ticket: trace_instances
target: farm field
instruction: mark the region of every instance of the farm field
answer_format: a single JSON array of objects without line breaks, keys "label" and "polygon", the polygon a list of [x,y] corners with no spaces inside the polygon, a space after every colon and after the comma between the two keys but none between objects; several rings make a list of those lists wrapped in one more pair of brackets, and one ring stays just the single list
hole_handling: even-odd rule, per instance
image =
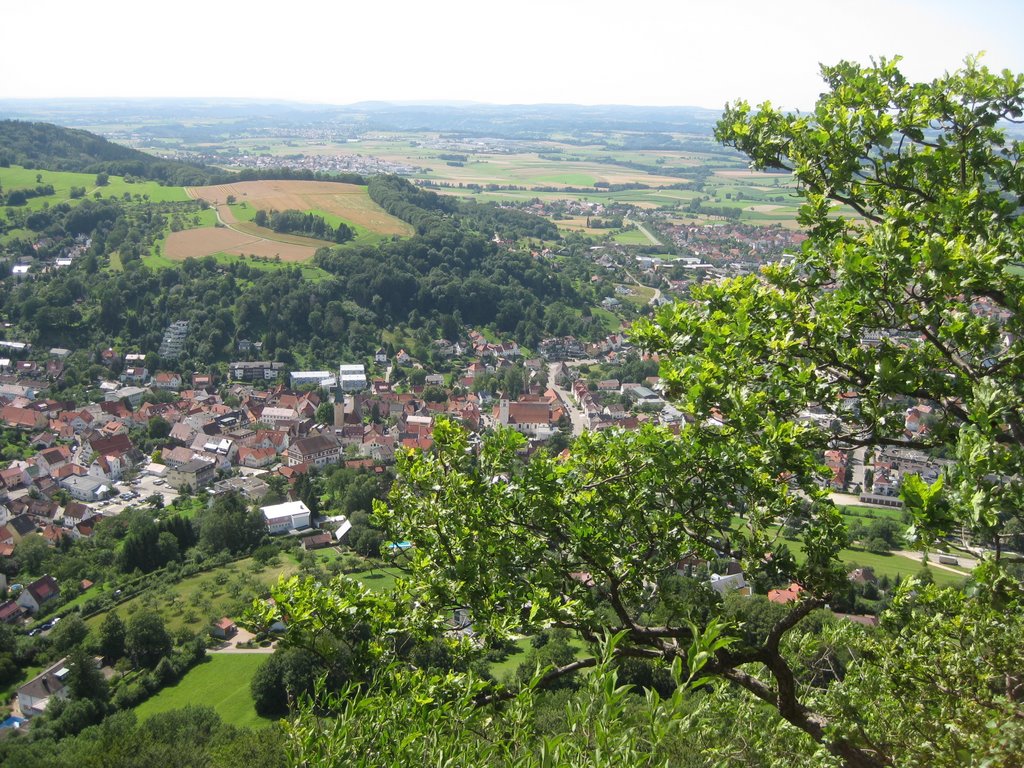
[{"label": "farm field", "polygon": [[[297,141],[291,138],[236,139],[226,144],[235,151],[283,156],[299,154],[310,156],[362,155],[412,169],[413,180],[444,186],[438,192],[496,202],[542,199],[582,199],[591,201],[629,203],[646,208],[687,205],[694,197],[707,197],[706,205],[741,209],[742,222],[795,226],[797,204],[790,176],[751,171],[739,154],[677,149],[632,150],[614,145],[615,134],[604,137],[612,143],[565,143],[555,139],[482,142],[471,138],[460,139],[429,132],[403,133],[378,132],[354,142]],[[612,191],[593,186],[597,184],[643,184],[650,188]],[[700,171],[703,189],[670,187],[694,182],[687,170]],[[340,213],[344,222],[359,224],[358,220]],[[685,142],[701,137],[679,136]],[[695,217],[696,221],[708,223],[708,217]],[[629,137],[624,133],[617,138],[627,143]],[[465,157],[453,162],[453,156]]]},{"label": "farm field", "polygon": [[[344,221],[356,231],[356,244],[373,244],[393,236],[407,236],[413,234],[410,226],[387,213],[372,201],[363,186],[330,182],[284,181],[255,181],[207,187],[189,187],[186,194],[193,199],[204,199],[216,207],[217,217],[224,226],[192,229],[169,233],[162,247],[162,258],[168,261],[179,261],[189,258],[212,256],[223,259],[246,256],[297,263],[310,261],[318,248],[333,245],[329,242],[293,235],[277,233],[251,222],[258,210],[298,210],[322,215],[333,227]],[[165,266],[154,259],[152,266]],[[236,202],[228,203],[229,195]]]},{"label": "farm field", "polygon": [[219,653],[209,655],[174,684],[164,688],[138,706],[134,711],[141,722],[153,715],[194,704],[202,704],[212,707],[224,722],[240,727],[257,727],[270,724],[275,720],[262,717],[256,713],[250,689],[250,683],[260,665],[268,658],[267,654],[255,653]]},{"label": "farm field", "polygon": [[414,232],[411,226],[387,213],[370,199],[365,187],[359,185],[311,181],[250,181],[226,185],[186,188],[190,197],[204,199],[214,205],[226,206],[229,195],[255,209],[276,210],[323,211],[376,234],[386,236],[409,236]]},{"label": "farm field", "polygon": [[283,262],[302,262],[311,260],[317,249],[315,246],[282,241],[223,227],[205,227],[171,233],[166,239],[163,249],[164,256],[173,261],[181,261],[186,259],[218,254],[248,255],[266,258],[279,258]]}]

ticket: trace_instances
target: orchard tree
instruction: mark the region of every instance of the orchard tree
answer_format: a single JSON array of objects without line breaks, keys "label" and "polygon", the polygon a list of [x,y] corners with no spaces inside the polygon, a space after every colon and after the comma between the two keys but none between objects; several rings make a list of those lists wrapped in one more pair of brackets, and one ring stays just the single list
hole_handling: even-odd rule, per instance
[{"label": "orchard tree", "polygon": [[136,666],[152,668],[172,650],[172,640],[160,615],[151,611],[140,611],[132,616],[127,627],[124,644],[126,652]]},{"label": "orchard tree", "polygon": [[[276,606],[254,605],[254,623],[288,619],[289,641],[330,653],[331,638],[356,625],[362,628],[360,647],[378,671],[370,684],[310,700],[291,724],[293,756],[306,765],[328,765],[353,754],[365,765],[402,764],[414,743],[418,762],[458,758],[487,765],[700,764],[690,751],[658,751],[678,739],[723,734],[724,723],[751,723],[736,741],[757,743],[765,764],[843,766],[1014,764],[1024,752],[1024,589],[993,556],[976,568],[970,595],[908,579],[875,630],[809,616],[850,589],[837,555],[848,539],[843,520],[823,490],[820,452],[831,446],[904,446],[945,451],[956,460],[947,475],[931,486],[910,475],[902,487],[914,543],[924,547],[961,524],[996,543],[1003,521],[1020,508],[1024,451],[1024,356],[1020,312],[1024,280],[1016,275],[1024,231],[1017,218],[1024,192],[1019,142],[1007,140],[1002,126],[1024,112],[1024,78],[990,73],[975,61],[931,83],[909,83],[890,60],[866,68],[847,63],[822,68],[828,89],[810,114],[794,115],[740,102],[728,107],[715,134],[750,156],[755,167],[792,171],[804,200],[800,215],[810,237],[792,263],[694,290],[693,301],[664,309],[633,333],[645,350],[658,353],[669,395],[692,417],[677,432],[648,426],[634,432],[584,433],[564,459],[540,452],[523,462],[523,436],[500,430],[475,450],[461,428],[440,419],[431,453],[402,452],[387,503],[375,502],[375,521],[389,540],[413,543],[396,563],[409,572],[387,599],[337,579],[328,587],[296,580],[275,591]],[[400,662],[399,637],[437,637],[455,610],[471,614],[475,641],[449,639],[452,653],[471,657],[516,635],[567,628],[586,644],[579,656],[540,670],[521,685],[499,685],[470,673],[435,675]],[[737,557],[754,583],[799,583],[803,595],[789,607],[773,606],[764,599],[711,601],[677,588],[677,563],[686,556]],[[530,732],[539,690],[573,677],[580,681],[561,730],[548,740]],[[629,710],[614,665],[640,660],[669,673],[676,690],[662,701],[652,691]],[[924,402],[936,416],[926,438],[909,440],[903,431],[906,408]],[[778,538],[797,519],[802,561],[797,563]],[[810,402],[832,413],[829,429],[802,417]],[[726,764],[742,762],[721,743],[702,752]]]},{"label": "orchard tree", "polygon": [[125,655],[125,649],[126,627],[119,615],[114,611],[110,611],[105,617],[100,629],[99,648],[101,655],[112,663]]}]

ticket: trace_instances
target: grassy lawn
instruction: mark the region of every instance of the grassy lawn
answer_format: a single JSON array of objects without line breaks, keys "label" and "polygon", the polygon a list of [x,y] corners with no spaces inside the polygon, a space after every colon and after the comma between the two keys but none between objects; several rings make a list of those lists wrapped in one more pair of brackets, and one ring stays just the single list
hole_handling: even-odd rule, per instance
[{"label": "grassy lawn", "polygon": [[616,242],[621,244],[646,246],[651,244],[650,240],[639,230],[634,229],[620,232],[614,235],[612,239]]},{"label": "grassy lawn", "polygon": [[[874,553],[858,549],[844,549],[839,552],[839,559],[851,569],[856,566],[867,566],[872,568],[878,577],[887,576],[891,579],[916,576],[923,567],[920,559],[913,559],[890,553]],[[936,584],[943,586],[961,586],[967,578],[967,573],[961,576],[932,564],[930,570]],[[803,559],[803,548],[799,541],[782,539],[799,563]]]},{"label": "grassy lawn", "polygon": [[613,313],[601,307],[591,307],[592,316],[600,321],[602,325],[609,333],[613,333],[619,330],[621,326],[621,319]]},{"label": "grassy lawn", "polygon": [[141,721],[153,715],[194,704],[201,704],[213,707],[224,722],[241,727],[257,727],[273,723],[272,719],[261,717],[255,711],[249,684],[257,670],[268,658],[268,654],[250,653],[220,653],[210,655],[175,684],[165,688],[138,706],[135,711]]},{"label": "grassy lawn", "polygon": [[532,647],[530,637],[524,637],[515,641],[518,650],[508,655],[503,661],[492,663],[489,668],[496,680],[502,681],[515,672],[521,664],[525,661],[528,654]]},{"label": "grassy lawn", "polygon": [[623,301],[631,303],[637,306],[644,306],[648,304],[655,295],[655,289],[645,286],[634,284],[624,284],[624,287],[629,289],[633,292],[628,295],[621,295],[616,294],[616,297]]},{"label": "grassy lawn", "polygon": [[317,209],[309,211],[317,216],[321,216],[329,225],[335,227],[343,223],[350,227],[354,231],[355,237],[348,243],[358,245],[374,245],[390,239],[390,236],[374,232],[367,228],[335,214],[325,211]]},{"label": "grassy lawn", "polygon": [[[300,268],[303,278],[312,282],[319,282],[329,279],[331,274],[309,263],[265,261],[241,255],[220,252],[211,255],[219,264],[244,263],[250,267],[261,271],[272,272],[296,267]],[[162,255],[150,254],[142,257],[142,262],[151,269],[158,270],[181,265],[183,261],[172,260]]]},{"label": "grassy lawn", "polygon": [[874,506],[846,505],[839,505],[838,508],[841,514],[845,517],[852,517],[868,519],[887,518],[895,520],[899,522],[903,521],[903,509],[898,508]]},{"label": "grassy lawn", "polygon": [[[316,283],[330,278],[331,274],[309,263],[263,261],[253,258],[247,258],[236,254],[218,253],[213,256],[219,264],[226,264],[242,262],[252,268],[270,272],[297,267],[301,270],[303,278]],[[171,264],[182,263],[170,261]]]},{"label": "grassy lawn", "polygon": [[397,577],[401,575],[396,569],[385,568],[381,569],[372,569],[348,574],[348,578],[359,581],[366,587],[372,591],[386,591],[393,588]]},{"label": "grassy lawn", "polygon": [[[491,663],[489,667],[491,674],[499,681],[504,681],[514,674],[523,663],[527,661],[528,656],[532,649],[532,637],[524,637],[515,641],[516,651],[512,652],[502,661]],[[569,645],[575,650],[577,658],[583,658],[588,649],[587,645],[581,640],[577,638],[569,639]]]}]

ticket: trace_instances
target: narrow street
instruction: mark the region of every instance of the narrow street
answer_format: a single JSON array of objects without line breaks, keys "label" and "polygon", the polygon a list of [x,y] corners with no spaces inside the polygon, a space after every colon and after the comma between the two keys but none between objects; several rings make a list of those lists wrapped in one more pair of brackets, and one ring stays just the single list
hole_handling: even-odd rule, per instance
[{"label": "narrow street", "polygon": [[589,422],[583,411],[576,405],[571,393],[563,387],[555,382],[555,371],[559,363],[550,363],[548,370],[548,385],[556,392],[563,402],[570,417],[572,425],[572,433],[574,437],[578,436],[588,429]]}]

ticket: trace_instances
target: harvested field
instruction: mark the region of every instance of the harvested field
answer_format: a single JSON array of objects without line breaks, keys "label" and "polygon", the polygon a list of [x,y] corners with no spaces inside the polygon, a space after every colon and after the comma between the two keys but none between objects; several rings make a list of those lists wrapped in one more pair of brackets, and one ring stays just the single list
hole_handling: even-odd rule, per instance
[{"label": "harvested field", "polygon": [[163,252],[166,257],[175,260],[182,260],[192,257],[200,257],[217,253],[246,254],[272,258],[278,255],[282,261],[294,262],[309,261],[317,249],[311,246],[271,240],[226,228],[217,227],[186,230],[171,233],[167,238]]},{"label": "harvested field", "polygon": [[254,208],[270,211],[298,210],[302,211],[319,210],[335,215],[350,223],[380,235],[410,236],[414,232],[411,226],[387,213],[370,199],[365,186],[331,182],[266,180],[205,187],[194,187],[185,189],[191,197],[205,200],[221,208],[222,216],[229,194],[238,202],[246,202]]}]

